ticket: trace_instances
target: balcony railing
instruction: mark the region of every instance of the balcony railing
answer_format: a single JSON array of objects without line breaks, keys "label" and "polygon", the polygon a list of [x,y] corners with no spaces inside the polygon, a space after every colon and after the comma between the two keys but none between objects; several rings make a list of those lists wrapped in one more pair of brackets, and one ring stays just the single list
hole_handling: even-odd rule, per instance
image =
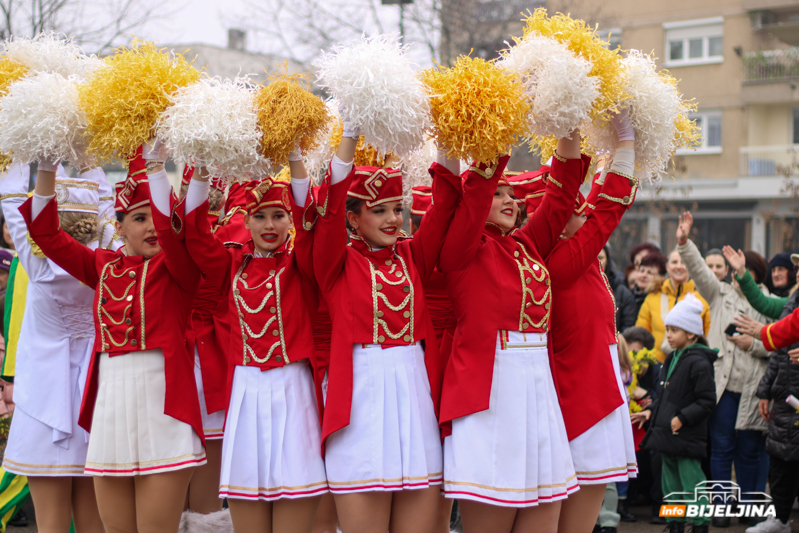
[{"label": "balcony railing", "polygon": [[740,147],[740,175],[745,176],[773,176],[784,175],[799,163],[799,144],[771,146],[756,146]]},{"label": "balcony railing", "polygon": [[750,52],[743,55],[743,84],[772,83],[799,80],[799,48]]}]

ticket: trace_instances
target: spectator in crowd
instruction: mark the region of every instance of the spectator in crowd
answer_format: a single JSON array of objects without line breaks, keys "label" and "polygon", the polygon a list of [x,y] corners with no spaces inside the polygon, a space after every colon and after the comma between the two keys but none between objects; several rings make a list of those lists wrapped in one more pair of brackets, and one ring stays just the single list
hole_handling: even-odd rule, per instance
[{"label": "spectator in crowd", "polygon": [[646,297],[650,293],[659,290],[667,271],[666,269],[667,259],[660,251],[650,253],[642,259],[640,264],[637,268],[637,275],[636,282],[633,287],[632,291],[636,304],[636,317]]},{"label": "spectator in crowd", "polygon": [[791,396],[799,399],[799,291],[795,291],[790,297],[778,322],[768,325],[764,325],[745,315],[740,315],[735,319],[739,329],[762,339],[766,349],[774,351],[770,359],[766,372],[760,382],[757,392],[761,416],[768,421],[766,448],[770,458],[769,485],[776,516],[747,529],[746,533],[791,533],[789,521],[793,504],[799,494],[799,410],[786,401]]},{"label": "spectator in crowd", "polygon": [[625,284],[620,273],[616,270],[615,265],[610,255],[609,246],[606,245],[599,253],[599,259],[602,269],[605,273],[614,296],[616,308],[616,328],[620,332],[629,327],[634,325],[637,318],[638,308],[632,293]]},{"label": "spectator in crowd", "polygon": [[[785,306],[788,301],[788,297],[779,297],[771,295],[764,284],[767,278],[767,266],[762,256],[752,251],[743,252],[739,249],[736,253],[733,248],[725,245],[723,252],[735,272],[734,279],[739,285],[741,291],[753,308],[758,312],[771,319],[779,319]],[[799,264],[799,254],[792,254],[790,257],[794,265]],[[799,269],[795,278],[799,279]],[[794,291],[798,285],[794,285]]]},{"label": "spectator in crowd", "polygon": [[639,267],[643,259],[648,255],[655,252],[660,253],[659,247],[653,243],[649,242],[644,242],[634,247],[629,254],[630,262],[626,268],[624,274],[624,276],[629,288],[632,289],[636,284],[639,273]]},{"label": "spectator in crowd", "polygon": [[796,267],[792,261],[789,253],[777,253],[771,260],[769,264],[770,282],[767,278],[766,284],[772,294],[781,297],[788,297],[796,285]]},{"label": "spectator in crowd", "polygon": [[[766,319],[751,307],[735,283],[724,282],[728,272],[725,258],[714,253],[703,260],[700,251],[689,238],[693,222],[692,214],[686,211],[679,219],[677,234],[677,249],[698,292],[707,302],[710,308],[710,329],[708,336],[709,346],[719,350],[714,366],[717,406],[709,422],[711,450],[710,461],[711,479],[718,481],[732,481],[732,464],[735,464],[736,480],[743,493],[763,492],[766,486],[759,486],[759,467],[765,454],[765,432],[767,427],[758,410],[757,386],[766,370],[768,354],[762,342],[749,335],[736,333],[733,321],[740,310],[762,321]],[[730,517],[713,517],[713,527],[730,527]]]},{"label": "spectator in crowd", "polygon": [[652,333],[655,339],[655,357],[661,362],[665,361],[666,356],[671,350],[665,336],[665,327],[663,319],[674,306],[689,294],[694,294],[703,303],[704,309],[702,316],[704,324],[704,333],[708,333],[710,325],[710,316],[708,304],[698,293],[681,258],[679,251],[675,249],[669,256],[666,266],[668,278],[664,280],[658,290],[652,292],[647,295],[640,309],[636,325],[643,327]]},{"label": "spectator in crowd", "polygon": [[[716,351],[709,348],[703,337],[705,329],[704,313],[706,304],[690,293],[665,316],[666,337],[673,351],[667,358],[661,370],[660,379],[665,384],[661,396],[642,412],[631,415],[634,422],[641,424],[651,419],[651,425],[640,447],[661,452],[663,464],[662,469],[662,489],[664,494],[692,492],[698,484],[706,480],[700,461],[707,454],[707,424],[716,404],[713,365],[716,358]],[[667,517],[669,533],[684,533],[685,517]],[[707,533],[709,517],[701,516],[691,518],[693,533]]]},{"label": "spectator in crowd", "polygon": [[12,250],[15,250],[15,248],[8,229],[5,219],[4,215],[0,211],[0,225],[2,228],[2,235],[0,238],[0,247]]},{"label": "spectator in crowd", "polygon": [[726,281],[729,271],[729,267],[721,249],[714,248],[707,251],[704,261],[706,265],[719,281]]},{"label": "spectator in crowd", "polygon": [[[638,449],[636,455],[639,471],[638,477],[632,480],[630,494],[637,495],[639,503],[652,503],[652,512],[650,523],[657,524],[666,524],[665,518],[659,516],[659,511],[663,496],[661,488],[661,468],[662,460],[658,451]],[[648,407],[653,401],[657,399],[660,388],[658,382],[661,364],[644,365],[638,374],[638,390],[644,395],[636,399],[642,408]],[[655,340],[651,333],[643,327],[634,326],[623,331],[623,335],[631,352],[637,352],[643,349],[653,350],[655,344]],[[626,506],[626,502],[620,502],[619,509],[619,515],[624,511],[630,512]],[[649,424],[645,423],[643,428],[648,430]]]}]

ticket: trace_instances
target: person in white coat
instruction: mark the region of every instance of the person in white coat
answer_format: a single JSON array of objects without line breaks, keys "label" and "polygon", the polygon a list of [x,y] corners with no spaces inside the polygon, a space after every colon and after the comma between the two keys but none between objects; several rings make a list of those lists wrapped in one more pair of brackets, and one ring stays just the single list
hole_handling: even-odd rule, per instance
[{"label": "person in white coat", "polygon": [[[95,335],[92,308],[94,290],[82,284],[44,256],[28,237],[27,228],[18,207],[28,198],[30,171],[29,165],[16,163],[0,179],[0,201],[21,265],[30,277],[27,300],[18,349],[15,386],[16,409],[11,427],[3,464],[6,471],[28,476],[39,532],[67,532],[73,519],[78,532],[104,532],[97,507],[92,477],[84,475],[89,434],[78,426],[78,415]],[[59,165],[56,189],[61,228],[91,248],[119,246],[101,220],[113,212],[111,188],[101,168],[87,168],[76,178],[68,178]]]}]

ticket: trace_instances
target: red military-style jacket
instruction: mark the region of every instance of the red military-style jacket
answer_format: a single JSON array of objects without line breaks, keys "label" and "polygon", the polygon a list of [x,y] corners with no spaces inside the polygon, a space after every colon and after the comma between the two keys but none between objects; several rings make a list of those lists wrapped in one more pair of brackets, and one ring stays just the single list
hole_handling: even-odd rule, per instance
[{"label": "red military-style jacket", "polygon": [[328,387],[323,424],[323,441],[331,434],[349,424],[352,401],[353,370],[352,365],[353,343],[378,344],[384,347],[407,345],[425,340],[425,362],[437,413],[444,362],[440,359],[436,337],[425,301],[423,282],[430,277],[438,261],[443,239],[459,197],[457,178],[435,163],[430,170],[433,180],[434,205],[424,216],[422,227],[412,239],[400,239],[394,246],[373,252],[363,240],[355,237],[348,247],[345,220],[345,199],[356,169],[343,181],[331,186],[329,171],[319,193],[320,218],[316,222],[316,238],[314,248],[314,268],[320,289],[327,304],[333,325],[328,373]]},{"label": "red military-style jacket", "polygon": [[497,227],[486,223],[498,182],[508,160],[506,155],[493,167],[473,166],[466,172],[462,197],[449,228],[442,250],[439,266],[445,275],[457,322],[453,345],[445,374],[442,395],[440,421],[446,435],[453,419],[488,409],[498,331],[548,332],[552,304],[550,275],[542,259],[554,248],[572,212],[578,190],[590,162],[590,158],[566,160],[556,159],[553,164],[546,197],[526,225],[507,234]]},{"label": "red military-style jacket", "polygon": [[[596,204],[590,204],[587,218],[583,226],[569,239],[560,239],[547,257],[545,263],[551,276],[553,300],[550,341],[554,354],[553,374],[568,436],[571,440],[583,433],[625,402],[619,391],[612,362],[608,354],[608,346],[616,343],[616,306],[613,292],[598,260],[599,253],[620,222],[623,215],[632,204],[638,187],[638,179],[610,172],[602,185],[595,180],[589,197]],[[588,381],[579,377],[590,376]]]},{"label": "red military-style jacket", "polygon": [[56,200],[51,200],[34,220],[31,215],[31,198],[20,207],[32,238],[47,256],[71,275],[96,291],[94,303],[96,335],[79,420],[81,427],[90,432],[98,385],[98,354],[106,352],[113,357],[146,350],[161,349],[164,353],[166,387],[164,413],[178,420],[190,424],[204,443],[204,438],[199,403],[193,369],[193,356],[187,352],[183,335],[200,280],[200,272],[191,259],[183,243],[173,232],[170,219],[153,207],[152,214],[162,251],[147,261],[141,256],[128,256],[121,252],[101,249],[92,250],[79,243],[60,228]]},{"label": "red military-style jacket", "polygon": [[233,366],[255,366],[264,371],[305,359],[315,363],[312,325],[318,304],[318,298],[312,264],[313,223],[303,217],[304,213],[314,213],[314,205],[299,208],[292,200],[292,211],[297,231],[292,249],[288,240],[270,257],[257,257],[251,238],[243,244],[225,245],[212,231],[207,219],[201,214],[208,210],[206,203],[185,216],[185,239],[190,255],[210,280],[224,280],[222,295],[227,301],[230,314],[227,351],[228,357],[228,396],[232,384]]},{"label": "red military-style jacket", "polygon": [[761,337],[766,350],[773,351],[789,346],[799,340],[799,308],[789,315],[778,321],[765,326],[761,330]]}]

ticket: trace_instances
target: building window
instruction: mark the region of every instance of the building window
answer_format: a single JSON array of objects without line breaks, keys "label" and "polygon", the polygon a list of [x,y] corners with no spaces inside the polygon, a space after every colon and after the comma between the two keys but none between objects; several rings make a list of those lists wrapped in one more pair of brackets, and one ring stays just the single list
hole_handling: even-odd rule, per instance
[{"label": "building window", "polygon": [[621,47],[622,37],[622,30],[618,28],[607,30],[601,30],[597,31],[598,36],[604,41],[607,41],[609,44],[609,49],[613,50],[617,49]]},{"label": "building window", "polygon": [[665,65],[669,67],[716,63],[721,63],[723,59],[723,17],[716,18],[664,24],[666,39],[666,58]]},{"label": "building window", "polygon": [[722,151],[722,111],[704,111],[690,115],[691,119],[696,121],[696,124],[701,134],[701,144],[695,149],[677,149],[677,155],[702,154],[720,154]]},{"label": "building window", "polygon": [[792,124],[793,128],[793,132],[792,143],[795,144],[799,144],[799,108],[793,108],[793,120]]}]

